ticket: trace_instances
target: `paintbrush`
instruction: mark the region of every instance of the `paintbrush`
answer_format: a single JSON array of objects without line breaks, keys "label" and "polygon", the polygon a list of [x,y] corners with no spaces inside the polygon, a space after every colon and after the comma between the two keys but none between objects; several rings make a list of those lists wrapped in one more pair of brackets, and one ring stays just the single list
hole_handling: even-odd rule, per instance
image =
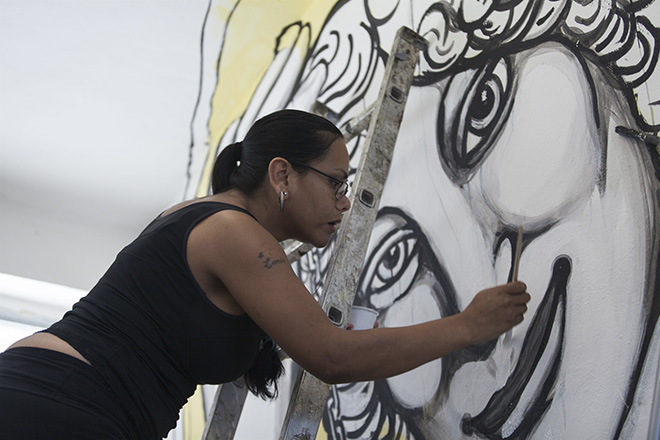
[{"label": "paintbrush", "polygon": [[641,132],[622,126],[618,126],[615,128],[615,132],[623,135],[629,137],[637,139],[642,141],[648,143],[655,145],[660,145],[660,137],[647,133]]},{"label": "paintbrush", "polygon": [[522,249],[523,233],[523,227],[519,225],[518,232],[514,259],[513,266],[512,281],[518,281],[518,276],[520,260],[521,253]]},{"label": "paintbrush", "polygon": [[[519,225],[514,256],[512,278],[512,282],[518,281],[518,276],[520,260],[522,250],[523,232],[523,227]],[[504,345],[508,346],[512,337],[512,329],[510,329],[505,333],[504,340]]]},{"label": "paintbrush", "polygon": [[657,153],[660,154],[660,137],[647,133],[641,132],[625,127],[621,126],[617,126],[615,129],[616,133],[635,139],[643,141],[650,149],[654,146]]}]

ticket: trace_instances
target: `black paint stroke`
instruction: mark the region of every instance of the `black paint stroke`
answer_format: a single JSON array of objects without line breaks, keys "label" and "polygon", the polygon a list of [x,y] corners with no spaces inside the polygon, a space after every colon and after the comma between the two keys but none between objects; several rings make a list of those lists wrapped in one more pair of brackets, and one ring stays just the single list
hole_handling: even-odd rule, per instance
[{"label": "black paint stroke", "polygon": [[530,406],[526,409],[524,419],[509,438],[526,438],[533,430],[552,401],[552,395],[561,363],[565,327],[567,286],[572,268],[571,259],[566,256],[560,256],[555,261],[550,282],[543,299],[535,314],[524,340],[518,363],[504,386],[493,395],[483,411],[474,417],[467,415],[463,418],[462,429],[466,435],[477,433],[489,439],[502,440],[501,429],[514,410],[539,363],[548,343],[554,325],[559,333],[556,349],[549,363],[550,367],[540,389],[535,390],[535,396]]}]

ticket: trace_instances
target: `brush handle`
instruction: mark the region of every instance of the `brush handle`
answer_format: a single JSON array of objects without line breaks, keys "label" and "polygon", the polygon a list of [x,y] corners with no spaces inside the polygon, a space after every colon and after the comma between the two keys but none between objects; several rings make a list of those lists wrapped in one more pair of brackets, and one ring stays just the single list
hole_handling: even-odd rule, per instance
[{"label": "brush handle", "polygon": [[512,281],[518,281],[518,277],[520,260],[522,250],[523,234],[523,227],[519,225],[518,231],[513,266]]},{"label": "brush handle", "polygon": [[616,133],[640,140],[644,142],[649,143],[655,145],[660,145],[660,137],[650,134],[633,130],[629,128],[621,126],[616,126],[615,131]]},{"label": "brush handle", "polygon": [[[515,251],[513,265],[512,281],[518,281],[518,276],[520,260],[522,250],[523,234],[523,227],[519,225]],[[505,346],[509,346],[512,336],[512,329],[508,329],[505,334],[503,342]]]}]

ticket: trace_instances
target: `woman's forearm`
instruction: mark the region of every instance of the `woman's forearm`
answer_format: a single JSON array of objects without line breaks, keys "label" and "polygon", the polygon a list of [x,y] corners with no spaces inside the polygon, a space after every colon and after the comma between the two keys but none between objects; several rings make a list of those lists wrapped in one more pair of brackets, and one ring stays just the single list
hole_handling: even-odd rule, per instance
[{"label": "woman's forearm", "polygon": [[338,383],[380,379],[400,374],[451,353],[474,343],[492,340],[522,321],[530,297],[523,283],[510,283],[479,292],[464,311],[449,317],[411,326],[395,328],[381,328],[363,331],[344,331],[337,329],[326,339],[328,346],[321,350],[323,362],[315,362],[309,371],[328,383]]},{"label": "woman's forearm", "polygon": [[476,342],[472,336],[463,314],[458,315],[411,326],[394,328],[381,328],[365,331],[347,331],[332,344],[337,344],[333,351],[331,346],[329,357],[319,371],[309,371],[327,383],[344,383],[382,379],[403,373]]}]

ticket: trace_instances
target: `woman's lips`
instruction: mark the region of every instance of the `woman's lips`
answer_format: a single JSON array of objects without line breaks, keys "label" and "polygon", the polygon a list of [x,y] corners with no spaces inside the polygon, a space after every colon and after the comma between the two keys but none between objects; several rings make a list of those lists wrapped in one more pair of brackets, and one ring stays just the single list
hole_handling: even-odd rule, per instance
[{"label": "woman's lips", "polygon": [[[467,435],[478,433],[489,439],[518,438],[525,438],[537,424],[543,414],[552,401],[554,387],[560,366],[565,326],[566,290],[572,264],[569,256],[560,256],[555,259],[552,276],[546,293],[536,312],[525,337],[517,365],[504,386],[492,395],[488,403],[482,412],[474,416],[466,415],[462,422],[462,430]],[[508,422],[512,415],[516,414],[515,421]],[[509,434],[502,434],[503,426]],[[533,384],[528,390],[526,385]]]},{"label": "woman's lips", "polygon": [[332,233],[336,232],[337,228],[339,227],[340,221],[332,221],[334,222],[329,222],[328,224],[330,228],[331,232]]}]

